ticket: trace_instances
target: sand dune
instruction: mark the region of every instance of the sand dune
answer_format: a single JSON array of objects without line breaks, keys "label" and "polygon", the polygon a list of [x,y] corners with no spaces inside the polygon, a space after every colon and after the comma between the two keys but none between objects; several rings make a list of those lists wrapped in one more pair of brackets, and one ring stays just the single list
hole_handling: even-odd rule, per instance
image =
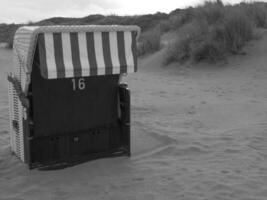
[{"label": "sand dune", "polygon": [[0,199],[6,200],[37,199],[124,199],[144,199],[219,200],[265,200],[267,195],[267,72],[267,33],[262,39],[251,44],[246,48],[247,55],[233,57],[226,63],[213,65],[204,63],[196,65],[192,64],[182,65],[174,64],[167,67],[161,67],[164,50],[139,61],[139,72],[125,78],[132,91],[132,147],[133,155],[131,159],[123,158],[101,159],[61,170],[49,171],[28,170],[25,165],[12,156],[9,150],[7,86],[4,75],[11,63],[11,52],[0,49],[1,76],[0,81],[0,107],[1,111],[0,122]]}]

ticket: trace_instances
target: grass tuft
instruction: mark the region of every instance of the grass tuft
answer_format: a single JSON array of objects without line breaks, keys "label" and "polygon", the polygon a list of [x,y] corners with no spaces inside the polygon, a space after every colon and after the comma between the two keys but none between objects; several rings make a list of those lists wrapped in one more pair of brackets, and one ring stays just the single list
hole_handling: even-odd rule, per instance
[{"label": "grass tuft", "polygon": [[176,41],[167,50],[164,63],[168,64],[172,62],[184,62],[188,60],[192,60],[198,62],[205,60],[212,62],[215,62],[226,58],[227,55],[232,54],[239,54],[242,50],[246,43],[254,38],[254,31],[253,20],[247,16],[245,9],[240,9],[240,6],[224,6],[220,0],[216,2],[206,2],[201,6],[195,8],[196,18],[185,24],[179,29]]},{"label": "grass tuft", "polygon": [[154,30],[143,33],[140,37],[138,43],[138,54],[139,56],[143,56],[149,54],[150,54],[159,50],[160,48],[160,40],[161,36],[160,31],[159,29],[154,29]]}]

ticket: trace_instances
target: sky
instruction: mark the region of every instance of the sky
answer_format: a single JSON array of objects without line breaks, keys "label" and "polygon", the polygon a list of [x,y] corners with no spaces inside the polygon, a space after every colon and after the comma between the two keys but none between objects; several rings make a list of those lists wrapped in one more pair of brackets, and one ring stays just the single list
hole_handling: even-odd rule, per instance
[{"label": "sky", "polygon": [[[147,14],[158,12],[163,12],[168,13],[173,10],[177,8],[183,8],[200,4],[204,1],[202,0],[0,0],[1,10],[0,19],[0,23],[22,23],[35,22],[44,19],[52,17],[82,17],[87,16],[91,14],[101,14],[106,15],[111,14],[124,15]],[[224,0],[223,3],[236,3],[241,2],[240,0]]]}]

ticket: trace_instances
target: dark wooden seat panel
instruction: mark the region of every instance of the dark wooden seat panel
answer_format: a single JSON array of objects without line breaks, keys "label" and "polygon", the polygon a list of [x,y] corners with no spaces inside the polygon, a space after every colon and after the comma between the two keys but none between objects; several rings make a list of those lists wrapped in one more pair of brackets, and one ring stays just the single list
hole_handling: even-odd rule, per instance
[{"label": "dark wooden seat panel", "polygon": [[[118,117],[118,92],[119,76],[118,74],[114,75],[83,77],[86,86],[83,90],[73,89],[73,85],[72,78],[54,79],[45,79],[41,76],[39,67],[37,66],[38,60],[33,67],[31,79],[32,101],[32,116],[34,124],[34,136],[46,136],[56,134],[86,130],[96,127],[100,127],[104,125],[117,123]],[[77,84],[79,78],[75,78]],[[39,58],[36,55],[35,60]]]}]

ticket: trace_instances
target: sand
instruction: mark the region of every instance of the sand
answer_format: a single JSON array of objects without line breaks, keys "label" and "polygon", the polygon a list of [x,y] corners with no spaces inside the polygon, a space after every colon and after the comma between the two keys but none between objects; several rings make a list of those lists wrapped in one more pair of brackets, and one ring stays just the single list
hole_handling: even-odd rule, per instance
[{"label": "sand", "polygon": [[166,67],[161,66],[164,50],[139,60],[139,72],[125,78],[132,90],[132,150],[133,154],[130,159],[125,157],[96,160],[61,170],[48,171],[30,170],[14,156],[10,152],[8,130],[8,115],[7,86],[4,73],[11,64],[11,52],[0,48],[0,110],[0,199],[5,200],[68,199],[97,199],[132,200],[136,199],[153,200],[171,199],[189,200],[266,200],[267,195],[267,65],[267,33],[262,39],[250,44],[246,50],[247,55],[241,55],[230,58],[227,63],[222,63],[214,65],[205,63],[180,65],[176,64]]},{"label": "sand", "polygon": [[8,47],[8,43],[4,42],[0,42],[0,48],[4,48]]}]

